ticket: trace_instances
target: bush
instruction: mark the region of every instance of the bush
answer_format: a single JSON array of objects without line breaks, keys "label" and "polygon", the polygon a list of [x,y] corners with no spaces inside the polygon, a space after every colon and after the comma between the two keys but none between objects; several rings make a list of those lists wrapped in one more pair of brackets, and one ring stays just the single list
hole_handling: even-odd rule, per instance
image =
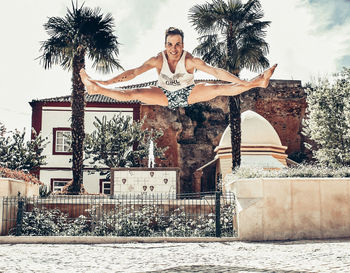
[{"label": "bush", "polygon": [[40,134],[38,135],[33,131],[34,138],[28,141],[25,140],[25,131],[21,132],[17,130],[8,132],[3,124],[0,121],[0,166],[14,170],[22,170],[28,172],[36,169],[42,165],[46,164],[45,162],[46,156],[42,155],[44,149],[47,144],[47,138],[43,138]]},{"label": "bush", "polygon": [[166,148],[161,148],[157,146],[157,139],[163,135],[163,131],[159,130],[144,128],[144,123],[145,117],[140,121],[132,121],[132,117],[125,117],[120,114],[107,121],[107,116],[103,116],[101,120],[96,117],[94,122],[95,130],[90,134],[86,135],[84,147],[85,155],[86,159],[88,159],[90,164],[93,164],[95,169],[102,171],[104,169],[100,166],[108,166],[109,168],[118,167],[137,167],[142,166],[149,153],[149,147],[151,139],[154,143],[154,154],[155,158],[163,158]]},{"label": "bush", "polygon": [[306,177],[350,177],[350,167],[344,166],[338,168],[334,167],[325,166],[308,164],[303,164],[293,167],[286,168],[279,170],[268,170],[249,168],[239,168],[233,173],[233,177],[238,179],[241,178],[249,178],[272,177]]},{"label": "bush", "polygon": [[[68,219],[67,215],[63,213],[57,209],[48,210],[44,208],[43,209],[35,208],[30,212],[26,212],[23,214],[22,227],[22,235],[26,236],[30,236],[34,235],[39,236],[46,236],[59,235],[64,234],[67,227]],[[10,234],[15,234],[15,229],[10,231]]]},{"label": "bush", "polygon": [[[75,219],[68,218],[68,215],[63,213],[57,209],[52,210],[35,208],[30,212],[24,212],[22,224],[22,235],[39,236],[109,236],[141,236],[145,237],[158,236],[179,236],[183,237],[188,236],[196,237],[207,236],[215,236],[215,215],[211,214],[207,216],[190,217],[180,208],[170,212],[165,212],[159,207],[155,205],[146,205],[139,207],[117,205],[114,210],[101,213],[97,206],[88,210],[89,217],[81,215]],[[234,205],[225,204],[221,208],[222,236],[233,236],[233,225]],[[15,234],[15,229],[9,233]]]},{"label": "bush", "polygon": [[339,73],[330,81],[326,79],[321,80],[315,85],[311,85],[305,91],[307,95],[307,116],[303,121],[303,134],[311,139],[315,145],[305,144],[312,152],[316,160],[324,165],[335,167],[345,165],[350,166],[350,77],[350,68],[343,68],[343,70]]}]

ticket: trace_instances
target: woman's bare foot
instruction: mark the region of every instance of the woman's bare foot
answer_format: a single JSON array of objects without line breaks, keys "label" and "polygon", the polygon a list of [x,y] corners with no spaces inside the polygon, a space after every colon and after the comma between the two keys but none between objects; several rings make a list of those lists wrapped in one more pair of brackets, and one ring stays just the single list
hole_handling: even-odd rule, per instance
[{"label": "woman's bare foot", "polygon": [[261,74],[257,77],[252,80],[252,84],[256,86],[257,87],[266,88],[268,85],[271,77],[275,70],[277,66],[277,64],[273,65],[273,66],[266,70]]},{"label": "woman's bare foot", "polygon": [[85,86],[88,93],[88,94],[92,95],[93,94],[99,94],[98,89],[99,88],[97,84],[91,81],[85,70],[85,69],[82,68],[80,71],[80,76],[82,81]]}]

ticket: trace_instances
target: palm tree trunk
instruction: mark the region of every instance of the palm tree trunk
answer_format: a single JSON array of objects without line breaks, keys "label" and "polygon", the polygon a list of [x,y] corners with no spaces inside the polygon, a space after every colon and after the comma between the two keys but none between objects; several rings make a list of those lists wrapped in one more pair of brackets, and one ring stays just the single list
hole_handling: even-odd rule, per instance
[{"label": "palm tree trunk", "polygon": [[79,73],[81,68],[85,68],[84,53],[80,53],[73,57],[73,69],[72,84],[73,84],[71,101],[72,113],[71,127],[72,131],[72,162],[73,182],[68,191],[73,194],[79,194],[83,183],[83,147],[85,135],[84,128],[84,111],[85,103],[84,90],[84,86],[81,80]]},{"label": "palm tree trunk", "polygon": [[[240,99],[240,95],[235,96],[229,96],[229,109],[230,111],[229,118],[231,133],[232,160],[232,170],[234,170],[241,165],[241,126]],[[231,22],[227,30],[227,47],[228,51],[227,53],[228,57],[231,61],[236,59],[235,56],[235,52],[237,52],[237,45],[235,41],[233,27]],[[234,65],[230,62],[231,73],[239,77],[239,70],[237,69],[236,62]]]},{"label": "palm tree trunk", "polygon": [[240,166],[241,162],[241,152],[240,147],[241,149],[241,123],[240,102],[240,95],[236,95],[238,96],[233,96],[229,97],[229,110],[230,108],[229,118],[231,133],[232,158],[232,170]]}]

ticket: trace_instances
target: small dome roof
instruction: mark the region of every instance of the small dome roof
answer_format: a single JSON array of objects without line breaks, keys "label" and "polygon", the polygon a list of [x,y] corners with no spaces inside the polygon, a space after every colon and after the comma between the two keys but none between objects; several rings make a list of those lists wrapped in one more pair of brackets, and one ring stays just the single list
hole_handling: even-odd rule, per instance
[{"label": "small dome roof", "polygon": [[[253,111],[249,110],[241,113],[241,145],[255,145],[278,146],[282,146],[280,139],[277,133],[270,123],[263,117],[255,112]],[[231,147],[231,136],[230,125],[225,130],[219,143],[219,147]]]}]

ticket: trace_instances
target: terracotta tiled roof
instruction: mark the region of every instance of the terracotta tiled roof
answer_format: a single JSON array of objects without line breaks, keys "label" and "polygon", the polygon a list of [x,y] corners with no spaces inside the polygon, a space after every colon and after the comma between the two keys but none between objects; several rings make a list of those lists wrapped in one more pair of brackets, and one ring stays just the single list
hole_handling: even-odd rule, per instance
[{"label": "terracotta tiled roof", "polygon": [[[139,101],[127,101],[129,102],[118,101],[109,97],[108,97],[101,95],[90,95],[86,94],[85,96],[87,104],[88,103],[126,103],[124,104],[133,103],[139,103]],[[71,96],[69,95],[67,96],[56,97],[50,98],[40,99],[32,100],[31,103],[42,102],[70,102],[71,100]]]},{"label": "terracotta tiled roof", "polygon": [[[138,101],[118,101],[109,97],[108,97],[101,95],[90,95],[86,94],[85,96],[87,104],[88,103],[120,103],[124,104],[135,103],[141,103]],[[68,95],[67,96],[55,97],[51,98],[39,99],[35,99],[30,102],[30,103],[43,102],[69,102],[71,101],[71,97],[72,96]],[[149,86],[156,85],[157,81],[150,81],[152,82],[147,82],[139,84],[124,86],[119,87],[122,89],[128,89],[141,88]]]}]

